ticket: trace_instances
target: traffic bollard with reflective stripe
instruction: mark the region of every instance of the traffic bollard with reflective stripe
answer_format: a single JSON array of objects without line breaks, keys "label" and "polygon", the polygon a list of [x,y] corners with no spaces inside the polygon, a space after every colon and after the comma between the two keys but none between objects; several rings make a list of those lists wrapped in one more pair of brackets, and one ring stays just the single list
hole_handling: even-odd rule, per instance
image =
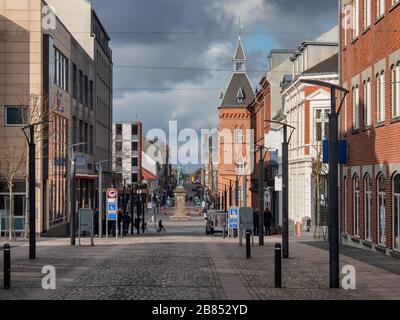
[{"label": "traffic bollard with reflective stripe", "polygon": [[275,244],[275,288],[281,288],[282,286],[282,248],[280,243],[276,243],[278,244]]},{"label": "traffic bollard with reflective stripe", "polygon": [[11,265],[10,267],[11,261],[11,248],[9,244],[5,244],[4,247],[4,289],[10,289],[11,283]]}]

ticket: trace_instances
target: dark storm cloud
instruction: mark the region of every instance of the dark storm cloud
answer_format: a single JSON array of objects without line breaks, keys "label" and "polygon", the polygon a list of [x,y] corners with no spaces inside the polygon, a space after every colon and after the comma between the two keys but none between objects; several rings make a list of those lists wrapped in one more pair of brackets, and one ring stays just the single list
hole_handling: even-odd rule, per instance
[{"label": "dark storm cloud", "polygon": [[[91,0],[92,4],[112,38],[112,45],[115,68],[114,72],[115,100],[115,120],[134,120],[137,113],[147,129],[154,127],[166,128],[170,119],[179,120],[183,127],[213,126],[216,122],[216,109],[218,105],[218,90],[201,93],[165,92],[150,92],[124,91],[123,88],[192,88],[217,87],[226,86],[231,72],[215,72],[211,70],[175,70],[132,68],[127,66],[161,66],[187,68],[231,69],[233,51],[236,44],[239,15],[244,26],[244,41],[252,41],[253,31],[264,32],[276,43],[283,48],[295,48],[303,40],[310,40],[327,31],[336,24],[337,8],[336,0],[172,0],[113,0]],[[247,50],[248,69],[264,70],[266,66],[267,49],[271,49],[268,43],[251,43],[252,50]],[[254,86],[261,77],[261,73],[248,73]]]}]

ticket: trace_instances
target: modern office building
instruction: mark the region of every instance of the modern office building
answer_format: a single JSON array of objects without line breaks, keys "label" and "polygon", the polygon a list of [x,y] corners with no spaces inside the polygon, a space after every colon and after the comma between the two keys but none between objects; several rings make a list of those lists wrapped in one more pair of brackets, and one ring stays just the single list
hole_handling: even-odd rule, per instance
[{"label": "modern office building", "polygon": [[141,183],[143,179],[142,162],[142,126],[141,122],[127,122],[123,123],[113,123],[113,164],[114,184],[119,187],[124,186],[122,184],[135,186]]},{"label": "modern office building", "polygon": [[[105,67],[96,57],[94,48],[99,47],[108,54],[109,69],[107,72],[110,80],[112,74],[111,51],[105,47],[104,37],[101,46],[95,43],[100,41],[93,36],[98,19],[90,3],[84,0],[70,2],[31,0],[21,1],[5,0],[0,3],[0,28],[4,37],[1,44],[0,60],[2,77],[0,97],[0,137],[1,141],[0,152],[1,163],[0,170],[0,214],[6,215],[10,212],[8,199],[9,189],[6,182],[6,174],[10,167],[10,154],[19,164],[15,179],[13,212],[15,216],[15,229],[23,232],[23,218],[29,214],[26,209],[27,169],[26,140],[21,128],[26,125],[42,121],[36,128],[35,140],[36,144],[36,232],[46,235],[62,235],[67,233],[70,214],[69,206],[70,166],[73,148],[77,169],[77,207],[95,207],[95,163],[100,160],[111,159],[111,124],[104,126],[98,121],[99,113],[106,113],[100,109],[98,96],[109,95],[106,114],[110,122],[112,117],[111,84],[108,89],[98,87],[100,69]],[[101,155],[98,151],[103,143],[109,145]],[[98,138],[97,134],[107,129],[109,133]],[[85,143],[75,147],[71,146],[77,143]],[[63,7],[69,2],[69,8]],[[85,22],[85,29],[80,24]]]}]

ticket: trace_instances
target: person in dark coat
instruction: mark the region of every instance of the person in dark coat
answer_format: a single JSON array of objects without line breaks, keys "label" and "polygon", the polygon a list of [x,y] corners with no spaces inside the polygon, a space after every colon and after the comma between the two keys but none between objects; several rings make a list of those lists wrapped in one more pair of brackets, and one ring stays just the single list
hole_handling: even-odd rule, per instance
[{"label": "person in dark coat", "polygon": [[266,235],[267,236],[271,235],[271,233],[272,217],[270,209],[267,206],[264,212],[264,223]]},{"label": "person in dark coat", "polygon": [[253,214],[253,221],[254,231],[254,235],[258,236],[259,226],[259,214],[258,209],[256,209]]}]

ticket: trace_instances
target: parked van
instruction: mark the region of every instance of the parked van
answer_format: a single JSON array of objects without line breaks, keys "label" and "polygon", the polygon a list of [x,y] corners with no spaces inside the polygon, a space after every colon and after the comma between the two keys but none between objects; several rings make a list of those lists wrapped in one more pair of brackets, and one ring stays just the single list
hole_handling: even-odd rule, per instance
[{"label": "parked van", "polygon": [[206,234],[210,234],[212,235],[215,233],[223,233],[225,229],[225,233],[227,233],[227,213],[223,211],[209,211],[207,215],[206,224]]}]

